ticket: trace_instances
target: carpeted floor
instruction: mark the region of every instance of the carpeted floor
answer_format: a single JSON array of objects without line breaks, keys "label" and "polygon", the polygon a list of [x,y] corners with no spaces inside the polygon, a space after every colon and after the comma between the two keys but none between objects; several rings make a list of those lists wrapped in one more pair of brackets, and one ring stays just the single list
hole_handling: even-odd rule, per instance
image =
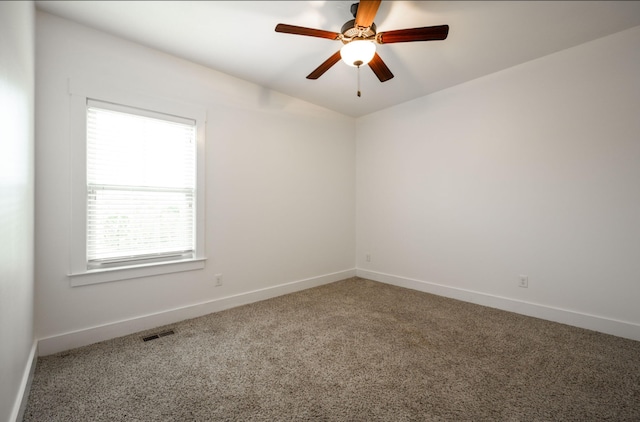
[{"label": "carpeted floor", "polygon": [[[24,420],[30,421],[376,421],[640,421],[640,342],[629,340],[365,280],[354,278],[164,327],[39,359]],[[142,336],[172,329],[175,334],[144,342]]]}]

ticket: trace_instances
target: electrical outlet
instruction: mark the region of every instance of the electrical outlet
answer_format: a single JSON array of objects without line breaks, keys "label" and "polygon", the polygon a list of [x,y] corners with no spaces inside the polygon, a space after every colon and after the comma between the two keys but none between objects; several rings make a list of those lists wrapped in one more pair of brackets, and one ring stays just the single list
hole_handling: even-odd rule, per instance
[{"label": "electrical outlet", "polygon": [[367,262],[371,262],[371,254],[367,253],[365,256],[366,263]]},{"label": "electrical outlet", "polygon": [[222,274],[216,274],[215,277],[215,286],[222,286],[223,282],[222,281]]},{"label": "electrical outlet", "polygon": [[519,275],[518,282],[518,286],[524,288],[528,288],[528,276],[526,275]]}]

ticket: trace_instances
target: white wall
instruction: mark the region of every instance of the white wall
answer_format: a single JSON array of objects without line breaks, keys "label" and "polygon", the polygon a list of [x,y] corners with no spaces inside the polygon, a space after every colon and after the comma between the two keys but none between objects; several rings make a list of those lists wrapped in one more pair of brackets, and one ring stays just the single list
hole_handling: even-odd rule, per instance
[{"label": "white wall", "polygon": [[[388,282],[620,335],[640,340],[640,106],[640,26],[361,118],[357,122],[357,274]],[[519,274],[529,275],[529,288],[518,288]]]},{"label": "white wall", "polygon": [[[371,278],[639,339],[640,309],[635,302],[640,292],[640,190],[635,188],[640,175],[639,110],[640,30],[636,28],[525,64],[356,120],[334,113],[214,71],[38,11],[37,17],[36,122],[36,328],[42,355],[349,276],[357,259],[358,274]],[[131,90],[198,104],[207,108],[207,265],[205,270],[71,288],[69,282],[70,157],[67,79],[91,79]],[[529,275],[529,289],[517,288],[518,274]],[[223,273],[224,286],[213,286],[215,273]]]},{"label": "white wall", "polygon": [[[37,61],[36,160],[38,170],[36,182],[36,326],[41,355],[235,305],[355,275],[355,120],[209,69],[38,11],[36,46]],[[204,270],[70,288],[68,275],[69,265],[70,171],[68,78],[88,79],[129,90],[203,106],[208,116],[206,143],[206,245],[208,260]],[[223,287],[213,287],[216,273],[223,273]]]},{"label": "white wall", "polygon": [[0,2],[0,340],[0,421],[12,421],[17,418],[30,371],[35,347],[33,331],[33,266],[34,244],[33,238],[34,192],[33,138],[34,88],[34,38],[35,30],[34,7],[32,2]]}]

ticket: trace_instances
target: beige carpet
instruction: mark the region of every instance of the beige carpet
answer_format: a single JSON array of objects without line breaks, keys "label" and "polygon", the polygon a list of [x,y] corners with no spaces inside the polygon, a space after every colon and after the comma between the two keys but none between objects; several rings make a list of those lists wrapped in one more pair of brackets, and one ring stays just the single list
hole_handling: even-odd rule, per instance
[{"label": "beige carpet", "polygon": [[[640,421],[640,343],[629,340],[365,280],[354,278],[153,330],[39,359],[24,421],[471,421]],[[175,334],[144,342],[142,336],[172,328]]]}]

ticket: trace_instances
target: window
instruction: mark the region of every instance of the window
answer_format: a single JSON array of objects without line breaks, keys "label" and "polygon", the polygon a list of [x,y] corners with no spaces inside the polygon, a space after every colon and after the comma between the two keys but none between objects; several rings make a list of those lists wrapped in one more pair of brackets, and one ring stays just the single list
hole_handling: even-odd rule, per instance
[{"label": "window", "polygon": [[144,102],[139,98],[119,98],[110,91],[105,97],[95,99],[82,90],[83,95],[72,95],[72,135],[73,163],[72,194],[73,200],[71,285],[80,285],[204,268],[203,234],[203,150],[204,120],[201,113],[183,110],[184,106],[169,106],[156,99]]},{"label": "window", "polygon": [[99,268],[157,261],[192,258],[195,251],[194,235],[196,130],[195,121],[133,109],[89,99],[87,106],[87,254],[88,268]]}]

